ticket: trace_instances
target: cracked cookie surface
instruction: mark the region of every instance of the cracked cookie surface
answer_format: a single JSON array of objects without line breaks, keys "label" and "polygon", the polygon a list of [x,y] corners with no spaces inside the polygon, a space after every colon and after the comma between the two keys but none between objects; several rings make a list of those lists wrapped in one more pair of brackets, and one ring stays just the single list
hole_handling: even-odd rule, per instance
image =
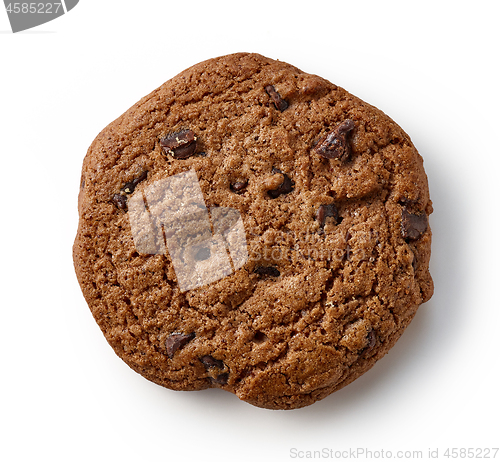
[{"label": "cracked cookie surface", "polygon": [[[306,406],[331,394],[364,373],[390,350],[414,316],[418,307],[432,296],[433,284],[428,270],[431,240],[428,216],[432,209],[423,162],[407,134],[384,113],[322,78],[256,54],[240,53],[209,60],[187,69],[138,102],[97,136],[84,159],[79,200],[79,226],[73,251],[77,277],[93,315],[114,351],[133,369],[155,383],[176,390],[197,390],[217,386],[256,406],[274,409],[291,409]],[[247,257],[241,267],[233,264],[229,276],[182,292],[171,254],[147,252],[138,247],[131,220],[134,198],[146,197],[155,184],[186,172],[195,172],[206,209],[231,208],[238,212],[245,230]],[[192,257],[198,266],[210,259],[212,248],[199,248]],[[162,236],[168,242],[168,230]]]}]

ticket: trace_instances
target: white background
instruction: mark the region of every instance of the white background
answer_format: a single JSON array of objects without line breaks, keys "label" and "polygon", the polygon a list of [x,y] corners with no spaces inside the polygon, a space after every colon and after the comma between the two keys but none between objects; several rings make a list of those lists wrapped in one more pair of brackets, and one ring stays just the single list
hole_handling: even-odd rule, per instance
[{"label": "white background", "polygon": [[[423,1],[223,1],[83,0],[65,16],[27,32],[11,34],[6,12],[0,8],[0,37],[1,269],[0,366],[0,461],[284,461],[308,455],[297,451],[366,449],[399,451],[438,449],[442,461],[446,448],[500,447],[499,400],[500,314],[498,296],[499,278],[499,122],[500,95],[498,1]],[[208,58],[239,51],[252,51],[293,64],[307,72],[319,74],[386,112],[406,130],[424,158],[435,210],[430,220],[434,235],[431,268],[436,287],[433,299],[421,307],[415,319],[394,349],[369,372],[346,388],[303,410],[272,411],[255,408],[220,390],[174,392],[147,382],[118,359],[105,341],[83,299],[72,267],[71,248],[77,225],[77,199],[82,159],[97,133],[139,99],[188,66]]]}]

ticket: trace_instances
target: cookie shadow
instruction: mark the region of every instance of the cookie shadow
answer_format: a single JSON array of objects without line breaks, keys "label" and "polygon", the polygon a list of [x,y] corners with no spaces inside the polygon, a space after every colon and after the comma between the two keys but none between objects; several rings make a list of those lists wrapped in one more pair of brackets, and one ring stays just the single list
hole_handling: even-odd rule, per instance
[{"label": "cookie shadow", "polygon": [[[352,383],[316,404],[301,409],[280,412],[268,411],[272,421],[286,423],[287,428],[296,420],[297,426],[307,420],[312,426],[323,425],[327,422],[338,421],[340,425],[349,416],[382,406],[402,406],[412,393],[425,392],[425,387],[432,389],[434,379],[432,372],[437,371],[452,348],[458,331],[463,328],[463,315],[465,308],[460,303],[466,279],[464,256],[461,252],[467,237],[467,229],[462,226],[458,210],[461,193],[451,177],[446,175],[447,169],[439,164],[439,156],[432,157],[432,147],[428,146],[423,148],[430,160],[426,162],[434,208],[430,223],[433,233],[432,254],[430,268],[436,290],[431,300],[420,307],[415,317],[400,339],[387,355],[376,363],[373,368]],[[206,412],[233,413],[235,409],[249,417],[256,412],[267,412],[240,401],[237,397],[218,389],[210,389],[183,395],[184,399],[196,408],[204,408]]]},{"label": "cookie shadow", "polygon": [[430,265],[430,271],[434,281],[435,290],[432,299],[420,307],[415,317],[395,346],[365,374],[346,387],[324,399],[321,406],[314,405],[291,412],[292,416],[302,419],[310,417],[323,424],[325,420],[342,419],[348,414],[362,412],[360,408],[369,408],[393,405],[395,399],[402,398],[397,405],[402,406],[415,393],[426,393],[426,387],[431,390],[441,367],[448,355],[453,355],[453,346],[459,337],[458,333],[466,329],[464,314],[467,308],[462,302],[466,288],[467,274],[466,256],[462,250],[466,248],[468,229],[463,223],[462,203],[461,198],[464,193],[449,174],[450,170],[438,162],[443,161],[431,145],[425,146],[425,140],[421,149],[426,155],[426,169],[429,179],[429,186],[435,212],[430,216],[430,225],[433,233],[432,254]]}]

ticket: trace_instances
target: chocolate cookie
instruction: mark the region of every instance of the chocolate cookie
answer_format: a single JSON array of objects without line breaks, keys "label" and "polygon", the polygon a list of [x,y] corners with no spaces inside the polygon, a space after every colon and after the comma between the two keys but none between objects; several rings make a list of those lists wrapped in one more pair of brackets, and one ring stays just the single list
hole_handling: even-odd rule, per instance
[{"label": "chocolate cookie", "polygon": [[138,102],[97,136],[84,159],[79,200],[80,221],[74,248],[75,270],[92,313],[112,348],[131,368],[157,384],[176,390],[197,390],[217,386],[256,406],[274,409],[292,409],[312,404],[356,379],[389,351],[412,319],[419,305],[430,298],[434,289],[428,269],[431,241],[428,217],[432,210],[423,162],[407,134],[384,113],[322,78],[303,72],[293,66],[254,54],[241,53],[209,60],[187,69]]}]

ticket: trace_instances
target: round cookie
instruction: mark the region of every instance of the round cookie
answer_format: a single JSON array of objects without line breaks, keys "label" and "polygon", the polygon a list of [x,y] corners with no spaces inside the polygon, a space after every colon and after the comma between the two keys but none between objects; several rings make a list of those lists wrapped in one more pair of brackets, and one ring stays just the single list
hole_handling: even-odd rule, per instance
[{"label": "round cookie", "polygon": [[419,305],[430,298],[434,289],[428,269],[431,241],[428,217],[432,210],[423,162],[407,134],[384,113],[322,78],[257,54],[239,53],[206,61],[187,69],[138,102],[97,136],[84,159],[79,200],[79,225],[73,251],[76,274],[93,315],[114,351],[133,369],[155,383],[176,390],[198,390],[217,386],[256,406],[273,409],[293,409],[312,404],[356,379],[387,353],[413,318]]}]

